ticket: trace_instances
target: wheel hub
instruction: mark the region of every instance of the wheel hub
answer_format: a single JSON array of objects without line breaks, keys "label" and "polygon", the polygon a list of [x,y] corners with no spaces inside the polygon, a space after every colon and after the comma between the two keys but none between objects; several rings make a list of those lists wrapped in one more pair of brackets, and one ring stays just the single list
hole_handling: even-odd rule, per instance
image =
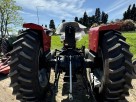
[{"label": "wheel hub", "polygon": [[42,68],[44,69],[39,70],[38,75],[39,73],[39,82],[41,87],[46,87],[48,83],[47,74],[46,69]]}]

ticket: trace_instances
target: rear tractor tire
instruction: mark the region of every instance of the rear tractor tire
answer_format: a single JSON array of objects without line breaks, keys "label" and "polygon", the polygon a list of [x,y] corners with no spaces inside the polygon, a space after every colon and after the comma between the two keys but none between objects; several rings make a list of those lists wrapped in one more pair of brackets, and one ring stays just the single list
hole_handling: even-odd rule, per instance
[{"label": "rear tractor tire", "polygon": [[136,77],[136,59],[134,59],[133,61],[134,69],[134,73]]},{"label": "rear tractor tire", "polygon": [[98,76],[99,81],[100,79],[101,84],[99,87],[95,88],[94,89],[95,94],[97,99],[98,99],[98,102],[125,102],[125,96],[129,95],[128,89],[132,88],[131,81],[133,77],[133,67],[131,59],[133,56],[129,51],[129,45],[124,41],[126,40],[119,32],[115,31],[110,31],[106,33],[101,37],[101,40],[99,44],[98,54],[96,62],[97,67],[94,70],[94,75]]},{"label": "rear tractor tire", "polygon": [[[13,43],[13,49],[11,52],[11,63],[9,64],[11,68],[9,75],[10,79],[11,77],[11,82],[10,86],[13,87],[13,94],[17,95],[16,96],[16,99],[20,100],[22,102],[40,102],[46,98],[47,92],[49,88],[49,83],[50,69],[47,64],[43,57],[44,54],[43,53],[42,45],[40,41],[40,38],[37,32],[34,31],[29,29],[20,33],[23,33],[19,35],[17,40]],[[46,64],[46,65],[44,64],[45,62]]]}]

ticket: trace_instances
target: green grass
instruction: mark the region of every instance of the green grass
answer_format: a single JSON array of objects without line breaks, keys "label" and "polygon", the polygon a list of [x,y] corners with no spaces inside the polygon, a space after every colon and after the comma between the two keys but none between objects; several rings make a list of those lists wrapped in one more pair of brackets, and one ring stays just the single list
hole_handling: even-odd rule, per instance
[{"label": "green grass", "polygon": [[61,49],[63,45],[60,40],[60,36],[52,36],[51,41],[51,49]]},{"label": "green grass", "polygon": [[[60,36],[52,36],[51,45],[51,49],[61,49],[63,45],[63,43],[61,43],[60,38]],[[80,41],[77,41],[77,45],[75,45],[79,48],[81,48],[83,44],[84,45],[87,47],[88,47],[88,35],[86,35],[84,36],[83,37]]]},{"label": "green grass", "polygon": [[[136,32],[122,32],[123,36],[126,37],[126,41],[130,46],[130,52],[133,53],[134,56],[133,59],[136,58]],[[61,49],[63,45],[60,41],[60,37],[58,36],[52,36],[52,45],[51,49]],[[88,35],[86,35],[79,41],[77,41],[77,47],[80,48],[81,48],[82,44],[83,45],[87,46],[85,47],[88,48]]]},{"label": "green grass", "polygon": [[133,59],[136,58],[136,32],[125,32],[124,31],[123,36],[126,37],[126,41],[130,46],[130,52],[134,55],[133,58]]}]

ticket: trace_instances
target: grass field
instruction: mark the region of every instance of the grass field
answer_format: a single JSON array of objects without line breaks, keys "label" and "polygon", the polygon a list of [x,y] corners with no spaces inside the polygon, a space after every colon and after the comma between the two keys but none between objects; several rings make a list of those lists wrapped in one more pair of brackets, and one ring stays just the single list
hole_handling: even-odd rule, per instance
[{"label": "grass field", "polygon": [[[126,36],[126,42],[130,45],[130,49],[131,53],[135,54],[134,55],[133,59],[136,58],[136,32],[124,32],[122,33],[125,38]],[[63,45],[60,41],[60,37],[58,36],[52,36],[52,48],[50,49],[61,49]],[[81,39],[81,40],[77,42],[77,47],[79,48],[83,45],[85,45],[87,49],[88,45],[88,35],[87,35],[82,38],[84,39]]]},{"label": "grass field", "polygon": [[136,58],[136,32],[127,32],[129,33],[125,32],[124,31],[123,36],[126,37],[126,41],[130,46],[130,50],[133,55],[134,55],[133,58],[133,59]]}]

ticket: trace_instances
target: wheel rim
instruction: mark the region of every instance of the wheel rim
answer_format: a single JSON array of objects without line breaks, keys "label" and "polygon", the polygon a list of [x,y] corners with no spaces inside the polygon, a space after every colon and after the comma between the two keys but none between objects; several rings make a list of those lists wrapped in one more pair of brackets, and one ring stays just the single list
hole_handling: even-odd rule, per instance
[{"label": "wheel rim", "polygon": [[40,86],[44,88],[45,87],[46,87],[48,82],[47,77],[47,73],[45,69],[44,68],[40,70],[39,70],[38,74],[39,76],[39,80]]}]

